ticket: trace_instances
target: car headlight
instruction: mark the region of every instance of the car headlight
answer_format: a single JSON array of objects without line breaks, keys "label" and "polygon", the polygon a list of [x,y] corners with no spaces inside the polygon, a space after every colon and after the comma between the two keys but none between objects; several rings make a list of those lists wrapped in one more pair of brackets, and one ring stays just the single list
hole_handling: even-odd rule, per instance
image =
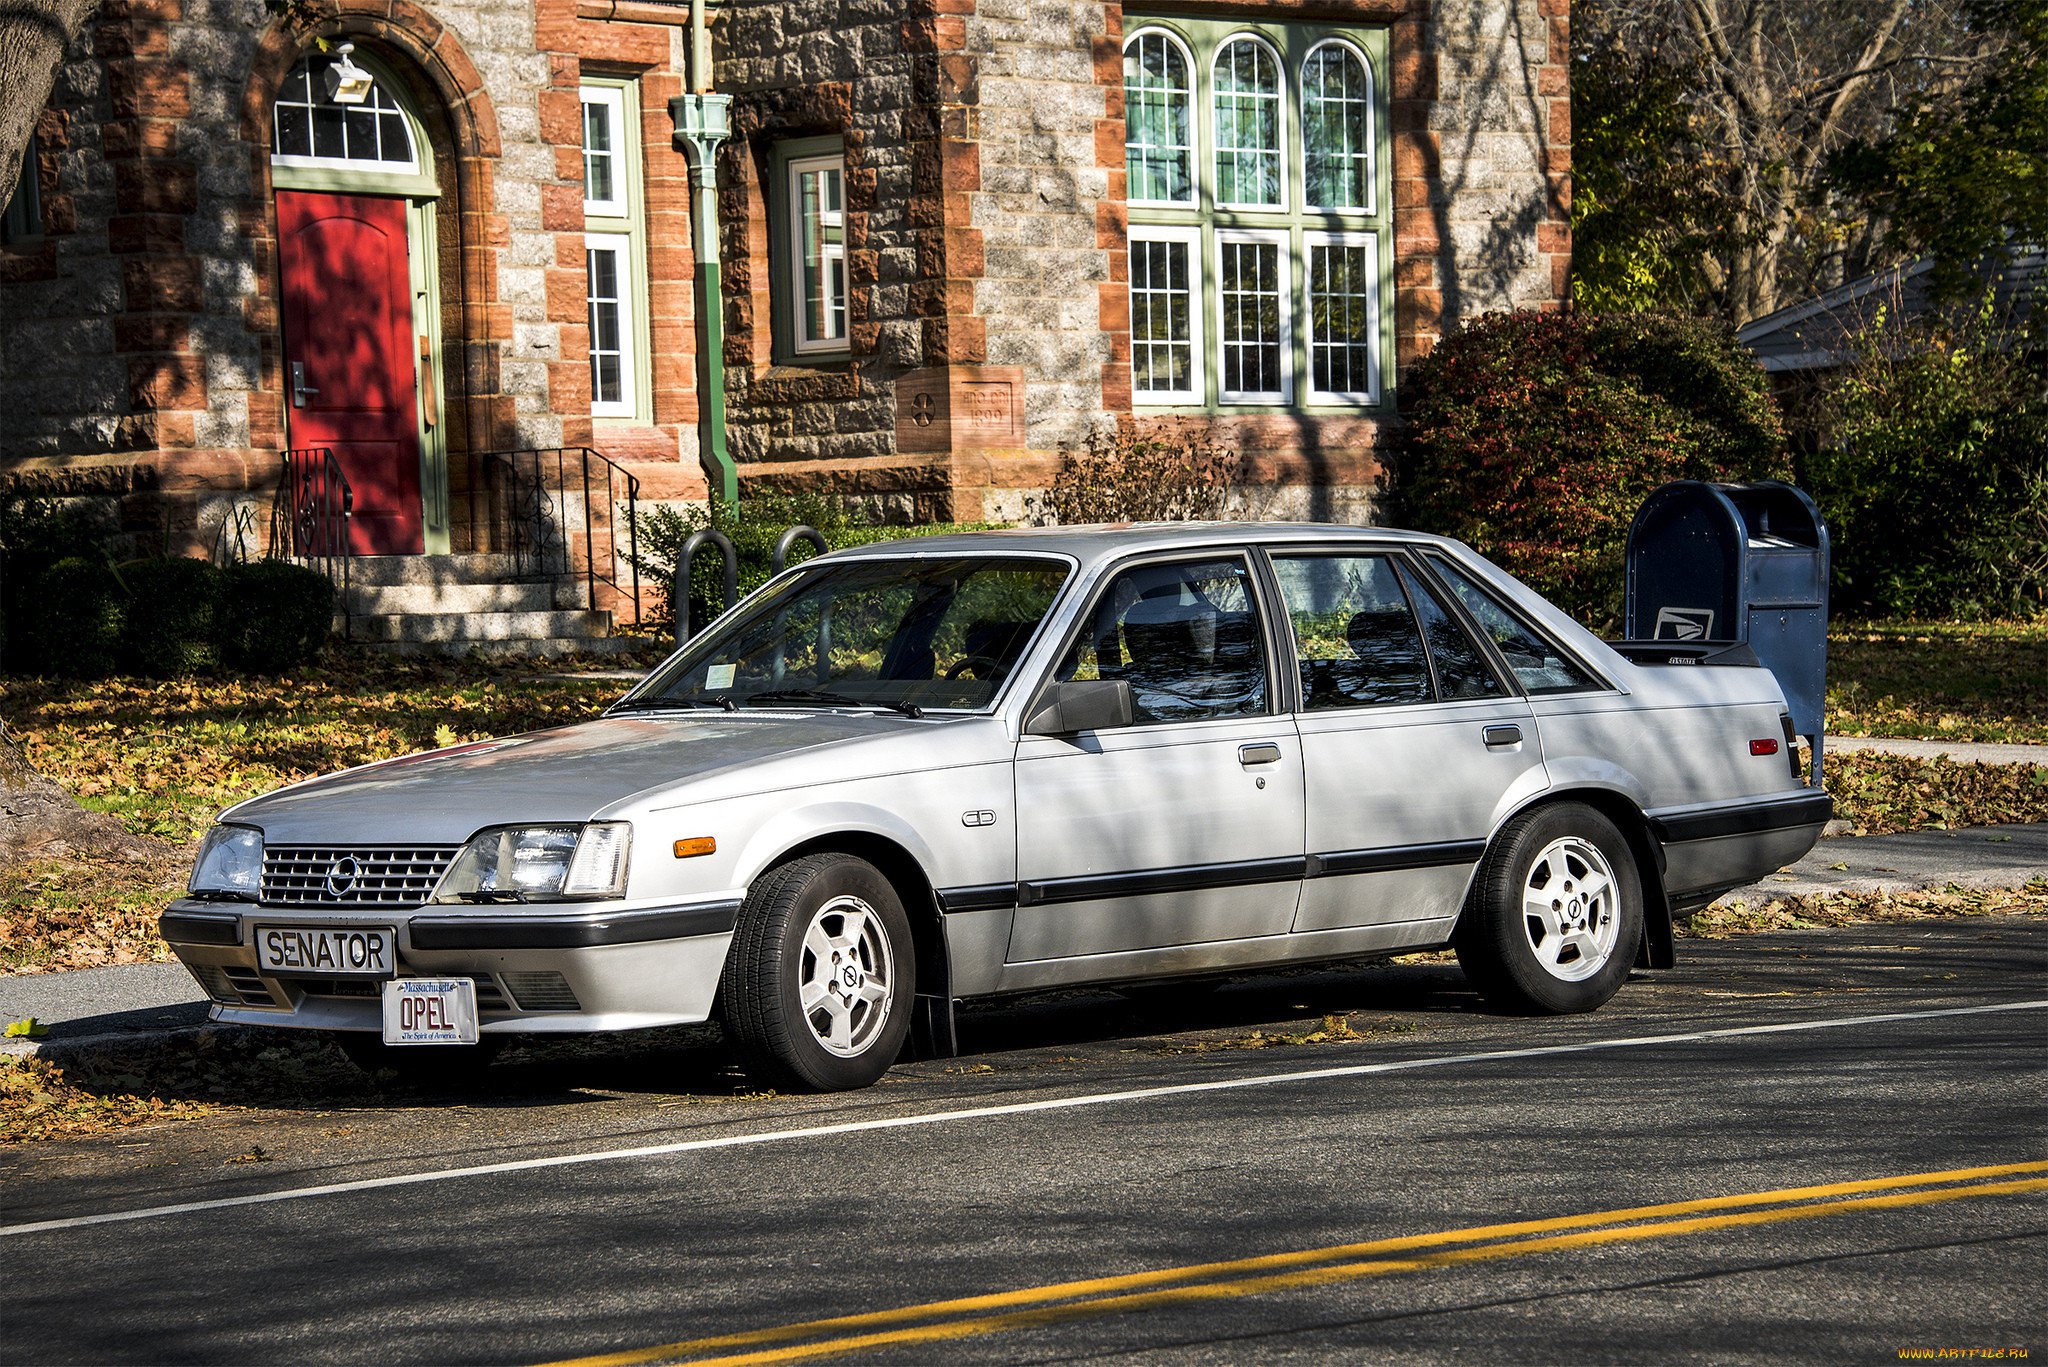
[{"label": "car headlight", "polygon": [[256,901],[260,898],[263,855],[263,834],[255,828],[217,824],[208,831],[196,860],[187,890],[195,896]]},{"label": "car headlight", "polygon": [[631,841],[630,822],[517,826],[486,829],[470,839],[442,879],[432,900],[438,902],[552,901],[620,898],[625,892]]}]

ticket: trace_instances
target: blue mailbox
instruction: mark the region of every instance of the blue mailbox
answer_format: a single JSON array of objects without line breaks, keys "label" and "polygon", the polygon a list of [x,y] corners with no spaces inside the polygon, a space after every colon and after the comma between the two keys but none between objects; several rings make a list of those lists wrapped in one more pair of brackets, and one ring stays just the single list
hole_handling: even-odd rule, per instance
[{"label": "blue mailbox", "polygon": [[1773,673],[1788,701],[1795,731],[1811,740],[1811,782],[1819,785],[1826,696],[1826,643],[1830,548],[1826,522],[1808,494],[1779,480],[1740,484],[1677,481],[1652,492],[1635,515],[1627,540],[1625,630],[1628,641],[1670,643],[1672,654],[1707,660],[1719,649],[1744,644]]}]

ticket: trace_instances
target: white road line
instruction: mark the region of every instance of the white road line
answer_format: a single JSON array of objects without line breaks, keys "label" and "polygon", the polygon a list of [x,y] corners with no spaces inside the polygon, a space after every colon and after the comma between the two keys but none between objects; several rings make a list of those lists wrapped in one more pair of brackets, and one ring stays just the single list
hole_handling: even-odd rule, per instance
[{"label": "white road line", "polygon": [[0,1237],[61,1231],[114,1223],[483,1176],[1007,1116],[1290,1083],[1363,1076],[1429,1068],[1733,1038],[2048,1008],[2048,999],[1985,1006],[1889,1014],[1584,1042],[1573,1044],[1298,1071],[914,1115],[557,1156],[381,1177],[256,1194],[2,1226]]}]

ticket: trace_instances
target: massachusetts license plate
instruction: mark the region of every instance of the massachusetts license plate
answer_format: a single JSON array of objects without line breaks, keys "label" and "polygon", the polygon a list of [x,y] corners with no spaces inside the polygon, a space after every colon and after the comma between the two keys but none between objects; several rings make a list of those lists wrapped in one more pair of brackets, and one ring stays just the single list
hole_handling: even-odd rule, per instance
[{"label": "massachusetts license plate", "polygon": [[268,972],[346,976],[390,976],[395,970],[395,930],[391,928],[357,928],[258,926],[255,934],[261,970]]},{"label": "massachusetts license plate", "polygon": [[390,1045],[439,1044],[474,1044],[479,1041],[474,979],[467,978],[429,979],[424,978],[398,978],[383,984],[383,1042]]}]

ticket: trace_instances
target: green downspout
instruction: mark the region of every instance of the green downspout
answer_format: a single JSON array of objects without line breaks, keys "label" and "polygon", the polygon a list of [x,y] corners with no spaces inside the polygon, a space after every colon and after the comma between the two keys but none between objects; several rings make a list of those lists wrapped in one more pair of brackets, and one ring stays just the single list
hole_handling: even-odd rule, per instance
[{"label": "green downspout", "polygon": [[700,457],[711,499],[730,505],[738,503],[737,469],[726,444],[722,300],[718,237],[715,156],[728,134],[731,97],[711,93],[712,67],[703,0],[692,0],[690,20],[691,52],[690,93],[669,100],[676,141],[689,162],[694,200],[693,226],[699,271],[698,334],[700,369]]}]

